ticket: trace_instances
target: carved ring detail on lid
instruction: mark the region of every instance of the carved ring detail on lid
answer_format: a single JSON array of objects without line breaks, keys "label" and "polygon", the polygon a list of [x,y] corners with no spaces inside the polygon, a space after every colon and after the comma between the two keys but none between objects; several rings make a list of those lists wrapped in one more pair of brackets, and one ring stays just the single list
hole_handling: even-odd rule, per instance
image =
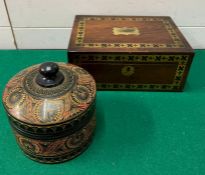
[{"label": "carved ring detail on lid", "polygon": [[26,75],[24,80],[23,83],[25,90],[32,95],[36,97],[51,98],[57,97],[62,95],[69,91],[73,86],[75,82],[75,77],[73,73],[69,70],[65,70],[64,68],[61,68],[61,71],[65,78],[62,84],[59,85],[55,87],[49,88],[45,88],[36,84],[35,79],[38,73],[37,68],[31,72]]}]

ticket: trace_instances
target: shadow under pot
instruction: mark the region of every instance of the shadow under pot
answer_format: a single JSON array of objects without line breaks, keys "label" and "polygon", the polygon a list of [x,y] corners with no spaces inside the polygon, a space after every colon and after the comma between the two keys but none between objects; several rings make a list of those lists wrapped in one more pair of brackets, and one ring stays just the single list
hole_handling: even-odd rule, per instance
[{"label": "shadow under pot", "polygon": [[20,147],[28,157],[39,162],[46,163],[57,163],[69,160],[81,154],[88,146],[92,138],[96,123],[95,116],[96,83],[92,76],[85,70],[77,66],[70,64],[47,62],[40,65],[36,65],[28,68],[15,75],[7,84],[3,94],[3,103],[13,130],[17,141]]}]

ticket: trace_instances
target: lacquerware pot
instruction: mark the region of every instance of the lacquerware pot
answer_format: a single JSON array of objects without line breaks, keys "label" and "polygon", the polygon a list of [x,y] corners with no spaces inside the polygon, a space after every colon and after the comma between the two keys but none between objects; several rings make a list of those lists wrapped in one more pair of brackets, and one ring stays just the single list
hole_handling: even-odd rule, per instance
[{"label": "lacquerware pot", "polygon": [[28,68],[15,75],[7,84],[3,94],[3,103],[18,144],[25,154],[30,158],[36,161],[44,163],[57,163],[69,160],[81,154],[88,146],[92,138],[96,124],[95,117],[96,83],[92,76],[85,70],[77,66],[70,64],[48,62],[40,65],[36,65]]}]

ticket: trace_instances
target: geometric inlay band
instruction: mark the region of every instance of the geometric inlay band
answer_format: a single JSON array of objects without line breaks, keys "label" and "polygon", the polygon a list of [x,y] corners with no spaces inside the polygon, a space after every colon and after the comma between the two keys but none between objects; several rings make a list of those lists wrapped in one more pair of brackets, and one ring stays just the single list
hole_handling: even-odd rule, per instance
[{"label": "geometric inlay band", "polygon": [[75,55],[75,59],[73,59],[73,63],[76,64],[85,63],[87,62],[100,63],[106,62],[110,64],[118,62],[119,63],[120,62],[126,65],[126,63],[131,63],[135,64],[140,63],[151,63],[149,64],[156,63],[175,63],[178,65],[177,66],[174,78],[172,83],[170,84],[133,84],[103,83],[97,83],[97,88],[100,89],[113,89],[143,90],[176,90],[180,89],[182,81],[188,61],[190,56],[188,55],[135,55],[121,54],[117,55],[111,54],[102,55],[98,54],[92,54],[88,55],[78,54],[80,55]]},{"label": "geometric inlay band", "polygon": [[[143,17],[95,17],[83,17],[78,21],[77,28],[77,34],[75,44],[77,47],[96,48],[184,48],[185,46],[178,35],[177,34],[176,30],[174,29],[169,21],[163,18]],[[116,43],[105,43],[107,42],[99,43],[88,43],[84,42],[86,25],[86,21],[105,21],[103,20],[111,21],[147,21],[151,22],[158,21],[162,22],[166,30],[171,38],[173,42],[172,44],[162,43]]]}]

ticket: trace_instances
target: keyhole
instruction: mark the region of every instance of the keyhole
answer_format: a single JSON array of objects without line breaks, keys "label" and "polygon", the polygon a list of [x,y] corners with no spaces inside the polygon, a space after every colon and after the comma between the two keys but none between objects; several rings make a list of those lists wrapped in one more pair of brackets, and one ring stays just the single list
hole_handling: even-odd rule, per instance
[{"label": "keyhole", "polygon": [[131,71],[130,70],[130,67],[127,67],[127,72]]},{"label": "keyhole", "polygon": [[121,69],[121,73],[125,76],[130,76],[134,74],[135,70],[136,69],[132,66],[126,66]]}]

